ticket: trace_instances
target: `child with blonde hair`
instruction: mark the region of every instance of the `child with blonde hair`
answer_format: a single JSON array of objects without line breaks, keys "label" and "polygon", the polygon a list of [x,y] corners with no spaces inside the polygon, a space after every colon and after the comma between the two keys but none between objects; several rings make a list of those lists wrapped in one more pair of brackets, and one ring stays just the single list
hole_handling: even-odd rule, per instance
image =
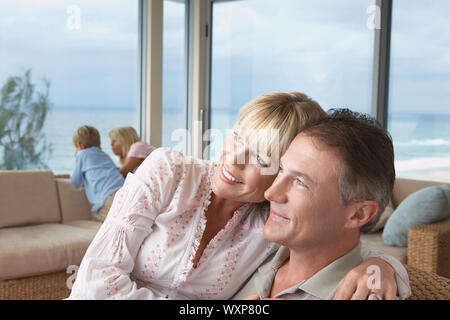
[{"label": "child with blonde hair", "polygon": [[92,204],[91,210],[92,216],[95,220],[104,221],[110,209],[116,191],[120,189],[124,183],[124,179],[109,156],[100,149],[100,135],[97,129],[91,126],[84,125],[76,130],[72,137],[72,142],[76,149],[76,159],[75,168],[70,179],[72,184],[76,187],[84,187],[88,201]]},{"label": "child with blonde hair", "polygon": [[130,172],[134,173],[136,170],[145,159],[155,148],[140,141],[137,133],[133,127],[129,126],[121,126],[112,130],[109,134],[111,141],[111,146],[115,155],[119,156],[119,161],[121,165],[120,172],[124,178]]}]

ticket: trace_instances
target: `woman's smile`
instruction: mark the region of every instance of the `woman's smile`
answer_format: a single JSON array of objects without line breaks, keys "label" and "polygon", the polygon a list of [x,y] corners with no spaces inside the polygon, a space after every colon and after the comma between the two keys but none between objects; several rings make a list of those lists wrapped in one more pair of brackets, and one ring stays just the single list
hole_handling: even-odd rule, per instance
[{"label": "woman's smile", "polygon": [[244,184],[235,177],[226,169],[224,165],[223,164],[220,172],[220,176],[224,182],[228,183],[229,184]]}]

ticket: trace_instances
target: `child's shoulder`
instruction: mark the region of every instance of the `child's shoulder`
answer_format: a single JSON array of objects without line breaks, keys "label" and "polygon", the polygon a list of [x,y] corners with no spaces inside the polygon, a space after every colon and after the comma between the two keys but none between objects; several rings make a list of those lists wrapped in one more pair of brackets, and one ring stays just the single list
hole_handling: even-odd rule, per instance
[{"label": "child's shoulder", "polygon": [[104,151],[97,147],[89,147],[81,150],[77,153],[77,157],[79,157],[82,159],[90,158],[92,157],[96,158],[103,157],[109,157]]},{"label": "child's shoulder", "polygon": [[[78,151],[77,156],[81,156],[86,155],[93,153],[94,153],[98,150],[99,150],[101,150],[96,147],[89,147],[82,149]],[[96,150],[94,149],[98,149]]]}]

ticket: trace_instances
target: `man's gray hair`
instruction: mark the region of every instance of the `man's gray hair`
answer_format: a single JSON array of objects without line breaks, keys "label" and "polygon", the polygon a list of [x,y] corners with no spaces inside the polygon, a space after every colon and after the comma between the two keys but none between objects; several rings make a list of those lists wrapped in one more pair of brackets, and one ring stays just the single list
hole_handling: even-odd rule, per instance
[{"label": "man's gray hair", "polygon": [[360,231],[365,232],[378,222],[380,216],[390,201],[395,178],[393,141],[387,131],[374,119],[366,115],[351,111],[347,109],[330,109],[327,116],[306,126],[301,132],[309,136],[317,139],[326,146],[337,149],[343,161],[343,165],[340,170],[338,179],[341,196],[345,204],[355,201],[373,200],[378,203],[379,209],[375,217],[362,227]]}]

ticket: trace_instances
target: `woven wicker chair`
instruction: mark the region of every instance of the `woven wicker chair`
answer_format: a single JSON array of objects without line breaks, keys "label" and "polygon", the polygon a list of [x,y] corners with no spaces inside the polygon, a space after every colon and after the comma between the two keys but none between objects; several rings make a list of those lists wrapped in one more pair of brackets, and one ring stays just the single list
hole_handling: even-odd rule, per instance
[{"label": "woven wicker chair", "polygon": [[447,220],[430,224],[423,225],[409,230],[408,235],[407,262],[408,265],[422,270],[431,272],[450,279],[450,219]]},{"label": "woven wicker chair", "polygon": [[66,298],[70,295],[70,291],[67,287],[66,283],[70,275],[63,271],[61,272],[13,280],[0,281],[0,300],[60,300]]},{"label": "woven wicker chair", "polygon": [[[408,241],[406,263],[408,265],[422,270],[431,272],[450,279],[450,219],[447,220],[439,222],[423,225],[409,230],[408,235]],[[423,188],[445,184],[450,185],[448,182],[430,181],[419,180],[403,178],[397,178],[394,185],[392,199],[395,209],[405,199],[413,193]]]},{"label": "woven wicker chair", "polygon": [[[66,283],[69,276],[66,272],[61,272],[48,275],[32,277],[18,280],[0,281],[0,300],[10,299],[13,300],[58,300],[66,298],[70,295],[70,291],[67,287]],[[450,300],[450,279],[442,277],[430,272],[425,271],[406,265],[410,281],[412,296],[407,300]]]},{"label": "woven wicker chair", "polygon": [[412,294],[408,300],[450,300],[450,279],[439,276],[435,273],[429,272],[422,270],[406,265],[406,268],[408,272]]}]

